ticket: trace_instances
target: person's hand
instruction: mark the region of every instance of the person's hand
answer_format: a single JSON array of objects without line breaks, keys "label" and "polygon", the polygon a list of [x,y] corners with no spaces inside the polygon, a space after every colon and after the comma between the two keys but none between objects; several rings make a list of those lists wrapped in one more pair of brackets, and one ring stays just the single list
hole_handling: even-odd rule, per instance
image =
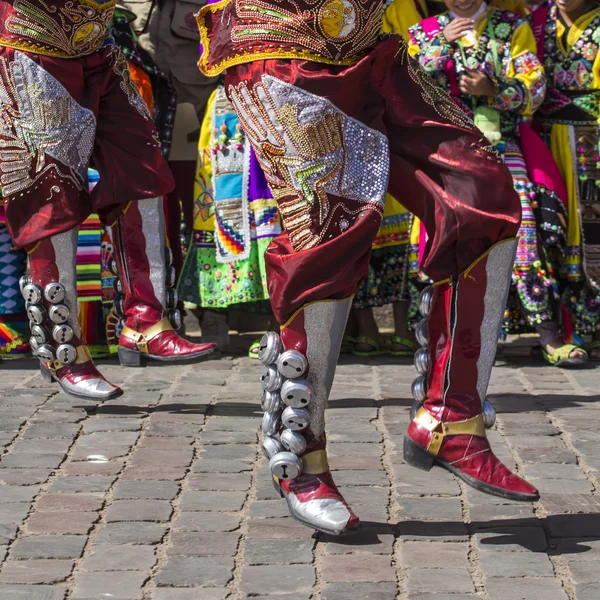
[{"label": "person's hand", "polygon": [[474,27],[474,20],[467,18],[457,18],[453,20],[443,29],[442,34],[448,43],[453,43],[459,39]]},{"label": "person's hand", "polygon": [[497,95],[497,90],[491,79],[484,72],[473,70],[466,70],[464,74],[461,77],[458,84],[459,89],[462,94],[474,96],[490,96],[492,97]]}]

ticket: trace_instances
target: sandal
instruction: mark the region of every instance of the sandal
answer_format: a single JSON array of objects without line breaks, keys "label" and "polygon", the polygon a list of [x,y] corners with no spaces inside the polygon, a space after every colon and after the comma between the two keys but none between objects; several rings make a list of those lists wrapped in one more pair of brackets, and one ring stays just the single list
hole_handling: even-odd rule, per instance
[{"label": "sandal", "polygon": [[[366,336],[358,336],[355,340],[355,345],[352,354],[356,356],[364,357],[377,356],[390,353],[391,347],[388,339],[382,336],[383,343],[380,347],[374,339]],[[361,350],[357,350],[355,346],[361,344],[371,346],[372,349],[367,351]]]},{"label": "sandal", "polygon": [[[588,359],[591,361],[596,362],[600,361],[600,340],[595,340],[586,346],[586,350],[588,354]],[[591,356],[592,351],[596,353],[596,356]]]},{"label": "sandal", "polygon": [[341,354],[349,354],[353,352],[354,346],[357,341],[355,337],[349,334],[344,334],[340,351]]},{"label": "sandal", "polygon": [[[390,349],[389,354],[393,356],[414,356],[414,355],[418,349],[418,345],[416,342],[404,337],[395,335],[386,336],[389,343]],[[403,346],[406,348],[403,350],[393,350],[394,345],[399,346]]]},{"label": "sandal", "polygon": [[[587,352],[581,347],[571,344],[566,344],[556,349],[552,354],[551,354],[542,349],[542,354],[544,358],[551,366],[562,367],[577,366],[585,363],[588,359]],[[575,351],[583,352],[584,356],[578,357],[572,357],[571,354]]]},{"label": "sandal", "polygon": [[260,358],[259,357],[258,355],[260,347],[260,340],[255,340],[251,345],[249,349],[248,354],[249,358],[256,359]]}]

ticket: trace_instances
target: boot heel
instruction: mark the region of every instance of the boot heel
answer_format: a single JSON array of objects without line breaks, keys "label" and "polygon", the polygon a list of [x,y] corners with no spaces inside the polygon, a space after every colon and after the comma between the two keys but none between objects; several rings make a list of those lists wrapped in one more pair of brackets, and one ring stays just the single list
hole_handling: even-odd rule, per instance
[{"label": "boot heel", "polygon": [[404,461],[408,464],[421,470],[428,471],[433,467],[436,458],[430,454],[419,445],[407,436],[404,437],[403,455]]},{"label": "boot heel", "polygon": [[40,365],[40,373],[43,379],[49,383],[53,383],[55,380],[50,371],[41,364]]},{"label": "boot heel", "polygon": [[121,366],[132,367],[145,367],[147,364],[147,357],[140,352],[139,351],[121,347],[118,347],[118,353],[119,361]]}]

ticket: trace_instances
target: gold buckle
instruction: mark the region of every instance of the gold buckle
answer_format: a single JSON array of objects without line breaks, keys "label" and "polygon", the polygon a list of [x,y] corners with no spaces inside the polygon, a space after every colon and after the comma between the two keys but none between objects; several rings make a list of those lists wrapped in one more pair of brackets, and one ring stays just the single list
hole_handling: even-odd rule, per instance
[{"label": "gold buckle", "polygon": [[441,422],[431,415],[425,408],[421,407],[417,412],[414,419],[419,425],[432,433],[430,443],[426,451],[435,456],[439,453],[443,440],[446,436],[463,435],[471,435],[486,438],[486,430],[482,413],[476,416],[465,420],[453,422]]},{"label": "gold buckle", "polygon": [[173,328],[168,318],[165,317],[142,333],[136,331],[127,326],[123,327],[121,335],[133,341],[136,345],[136,347],[141,353],[145,354],[149,353],[148,344],[149,341],[158,335],[166,331],[172,331]]},{"label": "gold buckle", "polygon": [[327,454],[325,450],[316,450],[300,458],[303,464],[303,473],[314,475],[326,473],[329,469]]}]

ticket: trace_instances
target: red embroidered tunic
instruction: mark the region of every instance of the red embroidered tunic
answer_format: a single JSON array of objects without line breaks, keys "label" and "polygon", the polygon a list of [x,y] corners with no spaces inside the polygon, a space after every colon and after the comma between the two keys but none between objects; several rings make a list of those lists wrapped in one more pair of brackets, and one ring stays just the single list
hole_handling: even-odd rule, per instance
[{"label": "red embroidered tunic", "polygon": [[275,2],[267,0],[223,0],[203,7],[198,16],[203,52],[198,66],[206,75],[216,75],[234,65],[268,58],[305,59],[323,63],[343,65],[353,64],[371,48],[377,40],[381,29],[384,0],[279,0]]},{"label": "red embroidered tunic", "polygon": [[37,54],[58,57],[76,57],[92,53],[101,46],[106,36],[107,27],[111,20],[117,0],[57,0],[0,0],[0,45],[14,48]]}]

